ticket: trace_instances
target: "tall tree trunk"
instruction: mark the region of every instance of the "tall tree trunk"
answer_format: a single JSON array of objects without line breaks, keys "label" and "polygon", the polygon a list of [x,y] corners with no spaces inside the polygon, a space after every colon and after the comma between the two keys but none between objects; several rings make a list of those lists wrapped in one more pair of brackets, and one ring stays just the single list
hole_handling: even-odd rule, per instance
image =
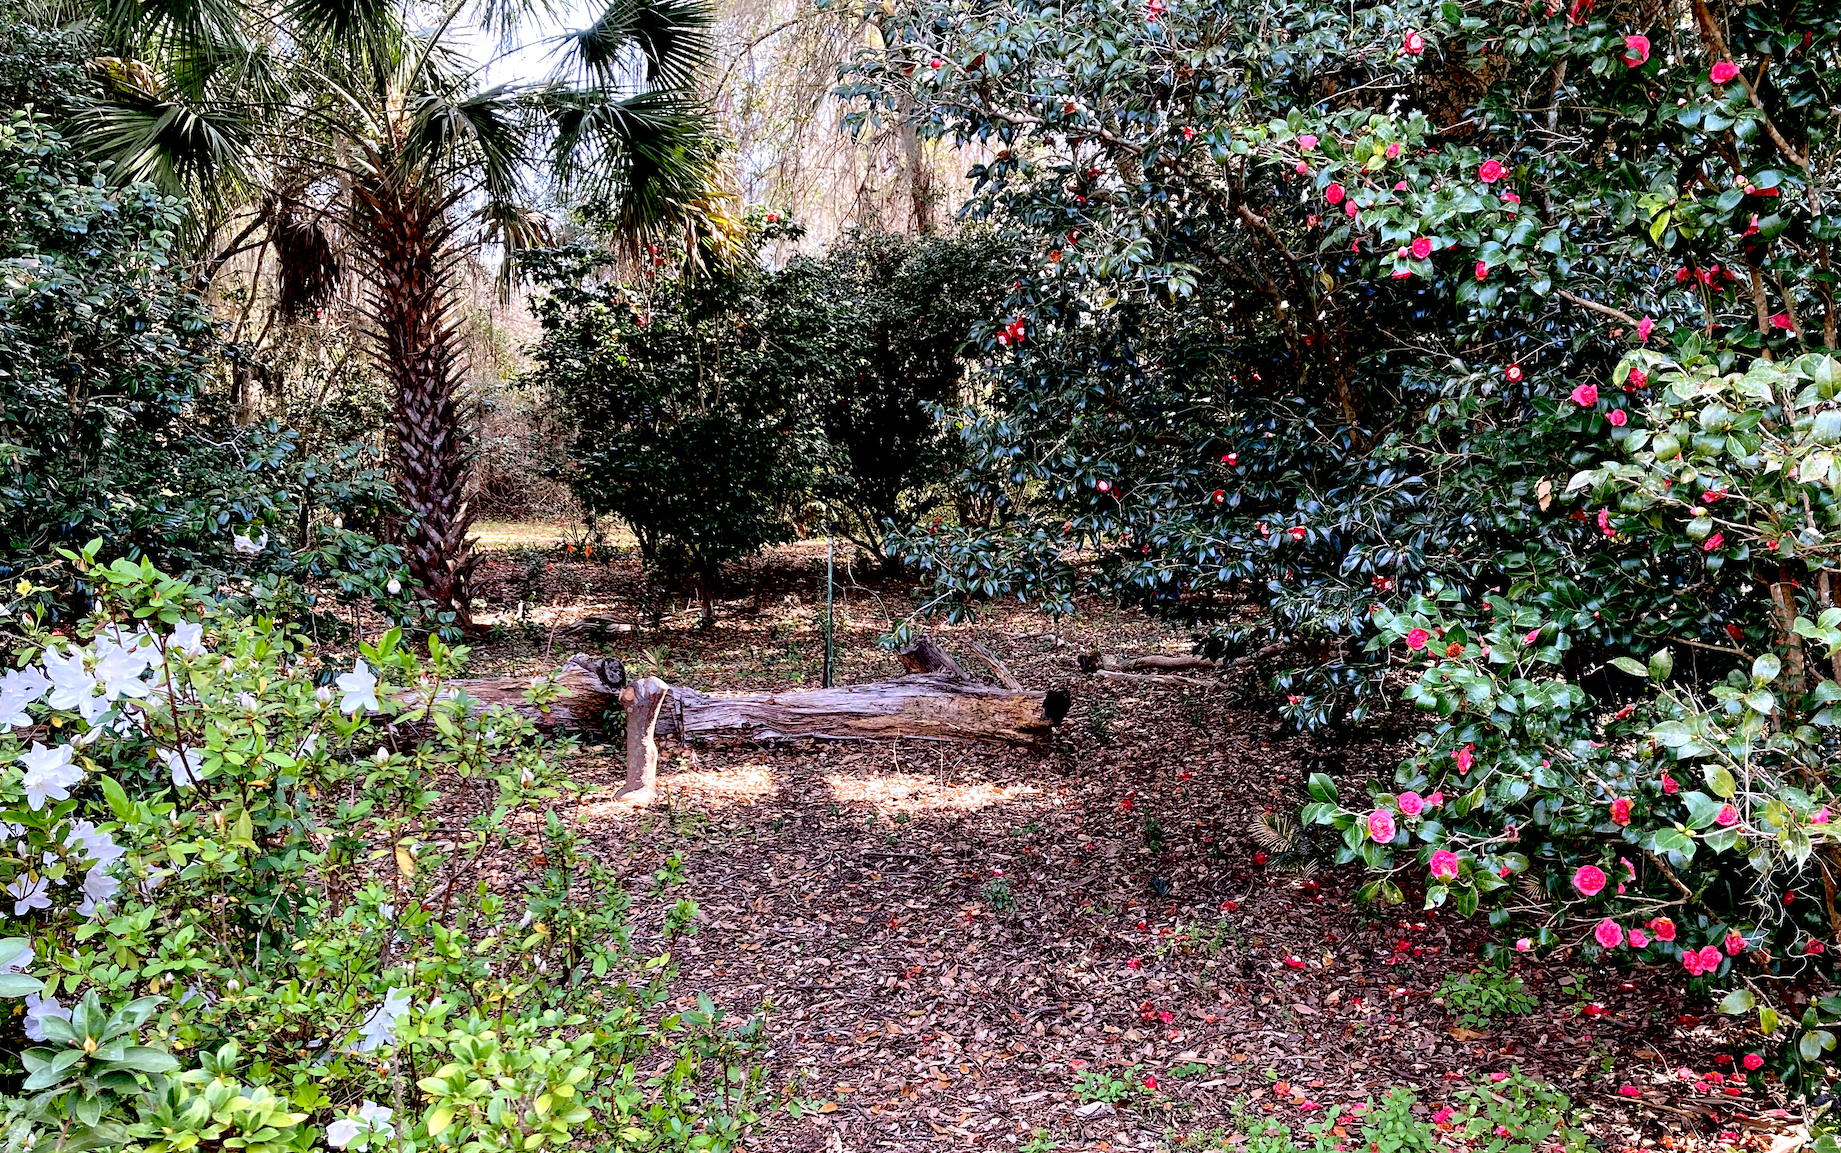
[{"label": "tall tree trunk", "polygon": [[416,522],[409,530],[405,551],[411,573],[437,605],[455,611],[463,625],[470,624],[469,582],[476,560],[468,533],[474,516],[466,498],[470,466],[457,404],[461,375],[458,323],[451,316],[451,195],[425,185],[418,172],[403,173],[386,160],[373,162],[373,175],[356,186],[360,223],[359,236],[371,260],[369,313],[376,353],[395,395],[396,460],[399,495]]}]

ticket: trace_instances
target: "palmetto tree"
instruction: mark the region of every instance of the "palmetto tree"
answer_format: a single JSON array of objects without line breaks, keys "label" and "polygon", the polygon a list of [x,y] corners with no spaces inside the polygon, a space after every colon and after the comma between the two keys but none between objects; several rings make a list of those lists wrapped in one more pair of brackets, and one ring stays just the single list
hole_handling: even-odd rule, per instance
[{"label": "palmetto tree", "polygon": [[[279,308],[311,306],[347,274],[362,277],[364,309],[379,368],[394,390],[399,492],[413,519],[405,541],[412,571],[435,601],[467,619],[471,512],[465,499],[470,464],[457,402],[464,368],[452,293],[456,262],[486,244],[511,257],[544,236],[545,218],[536,206],[558,190],[614,206],[618,226],[634,241],[694,214],[716,176],[694,87],[708,56],[709,15],[701,0],[607,0],[585,28],[550,39],[545,75],[489,85],[482,78],[530,57],[516,42],[520,28],[556,17],[543,0],[449,0],[439,6],[396,0],[97,0],[108,46],[96,63],[104,94],[77,118],[82,138],[125,179],[151,179],[192,197],[200,219],[201,279],[208,281],[232,255],[263,245],[274,254]],[[467,48],[484,38],[501,45],[484,64]]]}]

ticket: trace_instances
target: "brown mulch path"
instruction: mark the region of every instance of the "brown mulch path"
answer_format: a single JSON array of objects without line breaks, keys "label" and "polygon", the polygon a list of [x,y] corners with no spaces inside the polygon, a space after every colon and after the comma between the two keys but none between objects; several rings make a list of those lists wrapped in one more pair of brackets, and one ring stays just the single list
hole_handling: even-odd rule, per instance
[{"label": "brown mulch path", "polygon": [[[614,804],[618,750],[588,749],[577,775],[594,787],[576,813],[601,855],[635,881],[636,942],[655,945],[664,904],[688,893],[701,907],[696,934],[674,948],[684,1003],[703,991],[733,1015],[767,1006],[772,1083],[819,1111],[775,1120],[750,1141],[751,1149],[837,1151],[977,1144],[1016,1149],[1042,1128],[1068,1148],[1159,1149],[1227,1123],[1234,1102],[1295,1123],[1316,1109],[1408,1086],[1435,1105],[1458,1078],[1518,1066],[1590,1105],[1605,1143],[1691,1147],[1730,1133],[1760,1150],[1786,1121],[1763,1114],[1772,1103],[1695,1090],[1675,1070],[1713,1071],[1723,1022],[1686,998],[1674,972],[1621,973],[1561,958],[1519,966],[1541,1008],[1481,1031],[1460,1028],[1436,997],[1447,975],[1470,971],[1488,928],[1439,912],[1355,905],[1356,871],[1311,869],[1315,855],[1265,849],[1252,834],[1261,812],[1294,815],[1308,771],[1332,771],[1350,786],[1393,765],[1401,735],[1376,726],[1340,747],[1286,734],[1273,719],[1215,689],[1080,677],[1071,658],[1088,646],[1111,652],[1183,651],[1182,636],[1134,614],[1108,612],[1056,622],[1017,609],[937,634],[981,670],[962,643],[981,639],[1030,687],[1074,686],[1077,704],[1053,747],[1039,750],[921,743],[665,748],[661,777],[668,805],[639,813]],[[665,680],[710,690],[816,683],[809,547],[771,593],[724,606],[714,627],[698,630],[683,601],[656,634],[610,648],[629,660],[648,643]],[[899,666],[872,645],[900,591],[861,585],[843,602],[839,646],[844,681],[896,676]],[[1140,1088],[1121,1107],[1093,1106],[1076,1084],[1099,1074]],[[642,883],[678,853],[687,883],[662,898],[645,899]],[[532,650],[487,646],[481,665],[532,666]],[[1626,1083],[1643,1092],[1636,1102],[1615,1094]]]}]

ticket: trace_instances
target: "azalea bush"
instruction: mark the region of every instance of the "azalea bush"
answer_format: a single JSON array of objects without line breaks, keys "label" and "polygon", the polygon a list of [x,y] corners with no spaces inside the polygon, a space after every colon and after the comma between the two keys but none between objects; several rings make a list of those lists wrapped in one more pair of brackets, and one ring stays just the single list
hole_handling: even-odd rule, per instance
[{"label": "azalea bush", "polygon": [[[333,665],[301,632],[258,618],[237,618],[145,562],[98,563],[91,552],[66,558],[96,593],[98,609],[70,634],[39,633],[0,680],[0,817],[8,831],[0,871],[8,935],[0,944],[0,994],[22,1006],[0,1121],[9,1148],[185,1150],[656,1148],[732,1148],[753,1121],[761,1084],[751,1062],[759,1020],[732,1022],[706,1000],[690,1011],[668,1005],[671,957],[633,951],[621,884],[586,851],[557,809],[571,794],[552,746],[511,709],[483,707],[449,686],[466,653],[434,638],[418,653],[394,630]],[[539,680],[528,695],[538,705],[555,690]]]},{"label": "azalea bush", "polygon": [[[1841,502],[1841,364],[1826,354],[1752,363],[1742,372],[1722,372],[1718,358],[1637,353],[1616,370],[1616,395],[1582,385],[1571,401],[1604,431],[1602,463],[1579,472],[1564,486],[1587,507],[1606,554],[1648,553],[1645,537],[1702,565],[1706,580],[1737,579],[1778,625],[1755,642],[1737,629],[1714,654],[1728,670],[1721,678],[1680,677],[1681,656],[1709,646],[1690,637],[1606,662],[1620,684],[1612,702],[1584,690],[1565,670],[1575,635],[1595,629],[1590,613],[1531,603],[1524,585],[1478,593],[1441,584],[1396,610],[1373,605],[1374,646],[1412,674],[1406,701],[1437,718],[1393,777],[1358,800],[1344,799],[1328,777],[1313,778],[1306,819],[1342,831],[1341,860],[1359,860],[1377,875],[1364,895],[1398,901],[1423,886],[1426,904],[1489,914],[1519,950],[1581,949],[1611,962],[1676,964],[1682,980],[1750,1019],[1777,1050],[1776,1071],[1798,1081],[1832,1058],[1841,998],[1834,996],[1830,949],[1841,945],[1832,874],[1841,859],[1833,769],[1841,741],[1841,609],[1833,601]],[[1759,1075],[1765,1058],[1751,1051],[1747,1068]]]}]

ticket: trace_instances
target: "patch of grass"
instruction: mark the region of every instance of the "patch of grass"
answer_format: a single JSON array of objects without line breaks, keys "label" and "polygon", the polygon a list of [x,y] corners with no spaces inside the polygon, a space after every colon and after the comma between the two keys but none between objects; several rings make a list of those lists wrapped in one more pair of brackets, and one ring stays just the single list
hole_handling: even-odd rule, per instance
[{"label": "patch of grass", "polygon": [[1014,890],[1007,880],[999,878],[988,881],[983,887],[981,897],[984,904],[995,912],[1004,913],[1015,907],[1016,901]]},{"label": "patch of grass", "polygon": [[1099,1070],[1089,1070],[1081,1072],[1074,1086],[1074,1093],[1083,1104],[1098,1101],[1117,1106],[1132,1099],[1140,1092],[1141,1086],[1135,1077],[1138,1067],[1134,1066],[1126,1071],[1133,1080],[1123,1080]]},{"label": "patch of grass", "polygon": [[1032,1130],[1030,1138],[1019,1146],[1020,1153],[1052,1153],[1060,1148],[1061,1143],[1049,1130],[1038,1126]]}]

